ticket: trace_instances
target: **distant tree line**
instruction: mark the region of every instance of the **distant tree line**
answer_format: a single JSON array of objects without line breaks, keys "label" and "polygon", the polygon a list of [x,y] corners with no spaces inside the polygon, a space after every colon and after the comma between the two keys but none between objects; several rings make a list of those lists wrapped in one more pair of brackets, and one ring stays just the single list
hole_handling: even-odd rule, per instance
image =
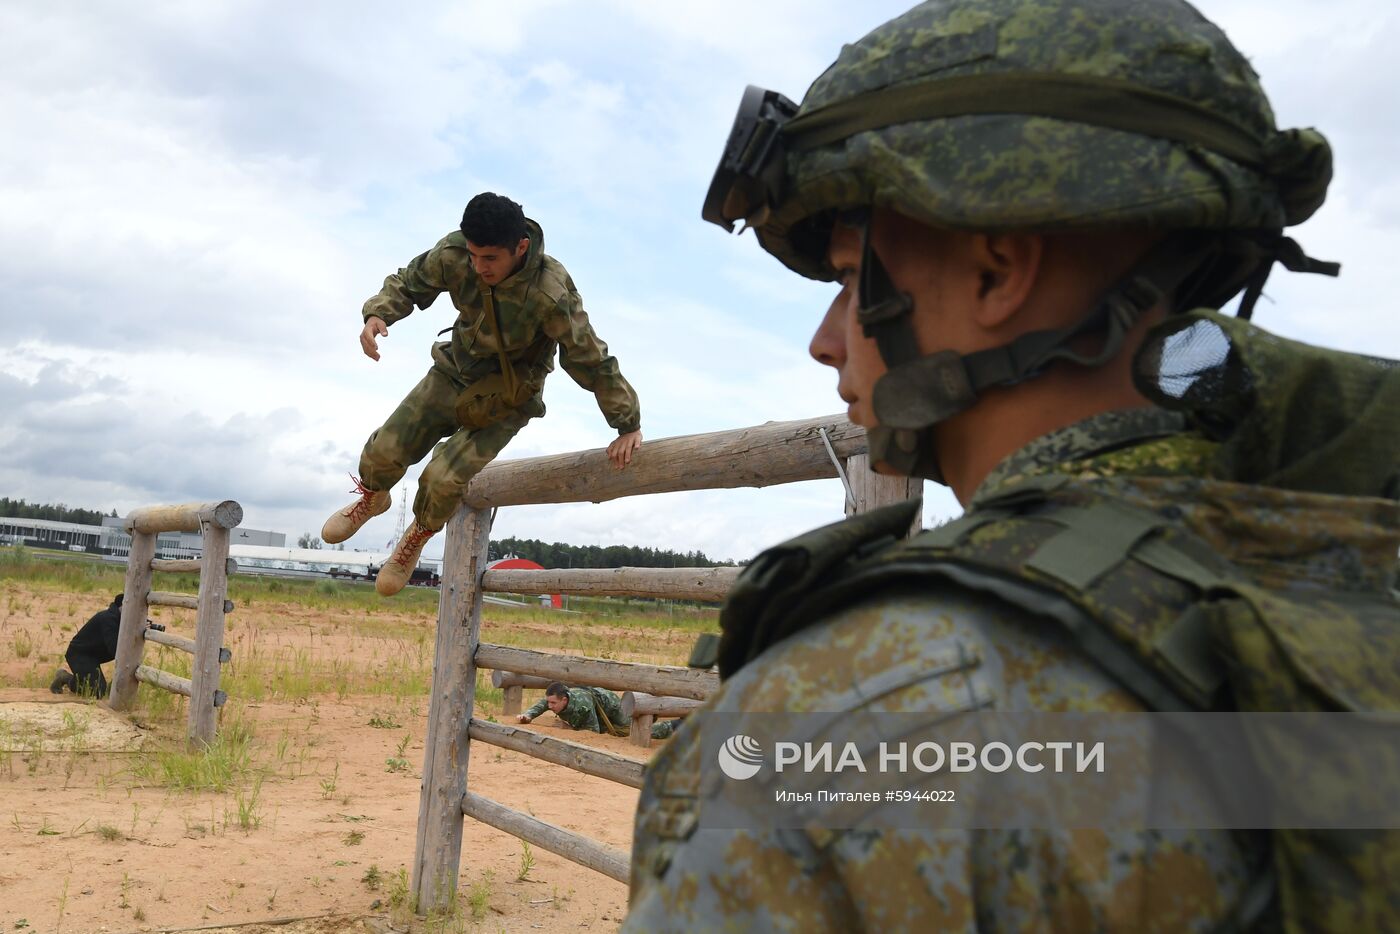
[{"label": "distant tree line", "polygon": [[734,561],[713,561],[700,551],[683,552],[645,547],[617,545],[571,545],[559,542],[549,543],[533,539],[519,539],[513,537],[489,542],[489,558],[495,560],[511,555],[533,561],[546,568],[688,567],[736,566]]},{"label": "distant tree line", "polygon": [[[100,511],[69,507],[64,504],[31,504],[22,499],[13,499],[6,497],[0,497],[0,516],[64,522],[100,526],[106,514]],[[114,508],[109,515],[118,516],[117,512]]]}]

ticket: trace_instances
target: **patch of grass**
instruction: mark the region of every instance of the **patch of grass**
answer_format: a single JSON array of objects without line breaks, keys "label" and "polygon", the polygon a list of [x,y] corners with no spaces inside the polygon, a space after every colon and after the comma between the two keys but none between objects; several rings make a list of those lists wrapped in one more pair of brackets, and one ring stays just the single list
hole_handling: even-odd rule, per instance
[{"label": "patch of grass", "polygon": [[402,727],[402,723],[395,718],[392,713],[374,713],[368,721],[368,726],[381,729],[397,729]]},{"label": "patch of grass", "polygon": [[98,826],[95,831],[104,841],[111,842],[116,842],[125,839],[125,836],[119,828],[111,825],[104,824]]},{"label": "patch of grass", "polygon": [[521,840],[522,850],[519,869],[516,877],[516,881],[522,882],[526,880],[530,872],[535,867],[535,860],[530,845],[526,842]]},{"label": "patch of grass", "polygon": [[343,842],[345,846],[357,846],[364,840],[365,832],[358,830],[353,830],[346,833],[343,838]]},{"label": "patch of grass", "polygon": [[238,827],[246,832],[256,829],[261,825],[260,802],[260,795],[264,777],[259,773],[254,779],[250,786],[245,789],[239,789],[235,794],[236,818]]},{"label": "patch of grass", "polygon": [[492,885],[493,873],[486,869],[481,880],[474,884],[466,900],[471,919],[476,922],[484,919],[489,906],[489,902],[492,894]]},{"label": "patch of grass", "polygon": [[383,883],[383,874],[376,864],[371,864],[365,872],[360,881],[371,891],[376,891],[380,889]]},{"label": "patch of grass", "polygon": [[219,730],[213,743],[195,752],[178,749],[161,751],[135,760],[132,768],[137,778],[185,791],[226,791],[243,780],[252,771],[251,724],[240,718],[230,718]]},{"label": "patch of grass", "polygon": [[329,778],[321,779],[320,784],[323,798],[329,798],[336,790],[338,782],[339,764],[337,760],[332,774]]},{"label": "patch of grass", "polygon": [[27,658],[32,654],[34,646],[34,641],[27,630],[20,630],[13,635],[12,642],[15,654],[17,657],[22,659]]}]

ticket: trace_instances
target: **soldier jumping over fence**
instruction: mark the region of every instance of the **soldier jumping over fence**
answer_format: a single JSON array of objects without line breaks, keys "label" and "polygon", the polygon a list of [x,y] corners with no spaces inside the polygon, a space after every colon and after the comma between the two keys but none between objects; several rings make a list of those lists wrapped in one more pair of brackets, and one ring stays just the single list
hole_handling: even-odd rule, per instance
[{"label": "soldier jumping over fence", "polygon": [[608,424],[620,433],[606,451],[618,470],[627,467],[641,442],[639,400],[603,341],[594,333],[572,280],[563,265],[544,252],[541,225],[524,216],[520,205],[499,194],[481,193],[468,202],[459,228],[385,280],[383,288],[364,304],[360,346],[368,358],[379,360],[378,338],[387,336],[389,327],[448,292],[458,313],[450,339],[433,345],[430,371],[364,444],[355,491],[359,498],[327,519],[320,536],[327,543],[345,542],[371,518],[390,509],[392,489],[410,466],[432,451],[413,504],[414,520],[377,576],[376,589],[385,597],[397,593],[408,582],[426,542],[448,522],[471,479],[494,458],[529,420],[546,414],[541,392],[558,347],[561,366],[578,384],[594,394]]},{"label": "soldier jumping over fence", "polygon": [[[620,697],[613,691],[595,687],[580,687],[570,688],[560,682],[554,682],[547,686],[545,697],[517,717],[519,723],[530,723],[547,709],[553,711],[559,719],[575,730],[581,729],[618,736],[628,736],[631,726],[623,716]],[[651,727],[651,739],[665,739],[673,735],[679,723],[678,719],[657,720]]]}]

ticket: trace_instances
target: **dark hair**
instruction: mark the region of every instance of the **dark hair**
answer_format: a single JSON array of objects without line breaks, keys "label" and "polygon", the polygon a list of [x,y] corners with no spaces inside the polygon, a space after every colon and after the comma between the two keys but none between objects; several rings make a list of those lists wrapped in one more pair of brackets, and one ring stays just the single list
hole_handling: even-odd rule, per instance
[{"label": "dark hair", "polygon": [[114,596],[113,604],[117,606],[121,606],[123,602],[124,598],[124,593],[119,593]]},{"label": "dark hair", "polygon": [[568,690],[567,686],[560,682],[556,681],[550,683],[546,689],[546,696],[553,696],[568,697]]},{"label": "dark hair", "polygon": [[513,250],[526,235],[525,219],[520,205],[504,196],[489,192],[477,195],[469,201],[463,213],[460,229],[467,239],[478,246],[495,246]]}]

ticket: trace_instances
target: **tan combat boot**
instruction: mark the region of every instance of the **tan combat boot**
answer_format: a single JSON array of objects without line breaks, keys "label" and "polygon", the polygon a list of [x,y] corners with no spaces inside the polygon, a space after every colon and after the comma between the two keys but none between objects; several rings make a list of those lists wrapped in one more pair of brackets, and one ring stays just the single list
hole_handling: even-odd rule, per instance
[{"label": "tan combat boot", "polygon": [[360,494],[358,499],[343,509],[332,515],[325,523],[322,530],[321,540],[327,544],[335,544],[346,541],[358,531],[368,520],[387,511],[391,504],[391,491],[372,491],[366,488],[360,480],[351,476],[355,483],[354,493]]},{"label": "tan combat boot", "polygon": [[381,596],[392,596],[402,590],[411,577],[425,544],[437,532],[421,527],[415,518],[397,545],[393,553],[380,570],[376,578],[376,590]]}]

